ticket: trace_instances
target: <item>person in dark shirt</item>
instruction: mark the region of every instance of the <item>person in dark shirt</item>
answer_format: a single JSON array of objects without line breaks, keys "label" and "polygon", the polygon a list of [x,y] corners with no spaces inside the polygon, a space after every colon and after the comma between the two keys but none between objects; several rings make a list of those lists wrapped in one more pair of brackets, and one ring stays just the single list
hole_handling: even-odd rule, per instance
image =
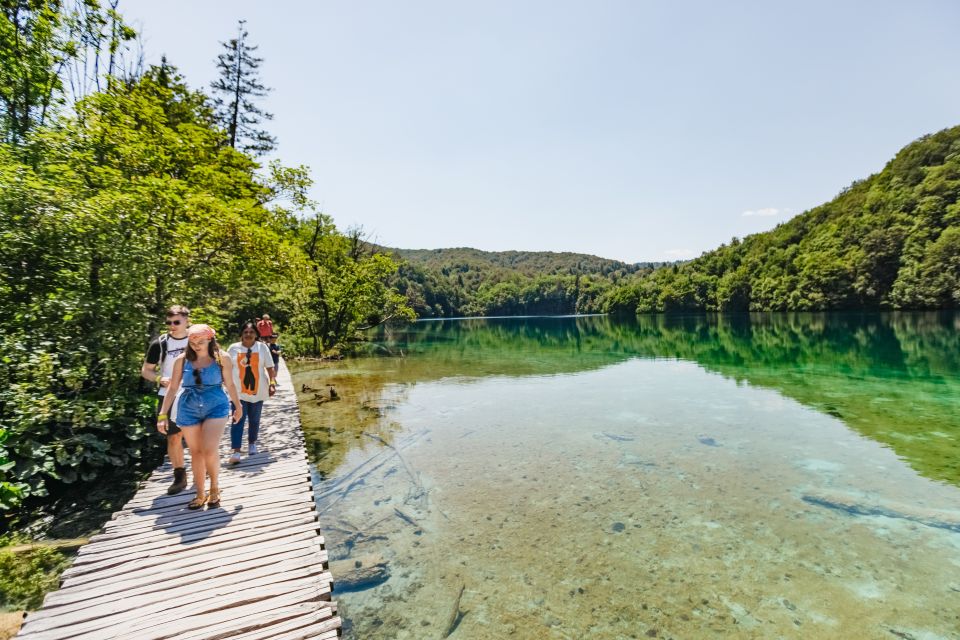
[{"label": "person in dark shirt", "polygon": [[[189,309],[180,305],[173,305],[167,311],[166,317],[167,333],[153,340],[150,344],[141,369],[141,377],[156,384],[159,401],[157,405],[158,410],[167,392],[173,369],[173,364],[177,357],[185,351],[188,343]],[[183,446],[183,435],[173,420],[170,420],[166,434],[167,440],[167,451],[173,470],[173,482],[168,489],[168,494],[173,495],[185,489],[187,484]]]},{"label": "person in dark shirt", "polygon": [[282,348],[277,342],[278,338],[278,334],[272,334],[269,338],[269,344],[268,344],[273,361],[275,371],[279,366],[280,353]]}]

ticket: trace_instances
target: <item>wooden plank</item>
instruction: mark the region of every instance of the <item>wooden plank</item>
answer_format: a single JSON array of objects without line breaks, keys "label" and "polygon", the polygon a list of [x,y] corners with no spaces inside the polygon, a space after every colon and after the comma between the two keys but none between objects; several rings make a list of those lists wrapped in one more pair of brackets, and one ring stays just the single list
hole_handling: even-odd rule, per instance
[{"label": "wooden plank", "polygon": [[76,566],[108,559],[119,555],[132,558],[137,558],[149,551],[174,546],[189,546],[219,537],[252,530],[263,531],[280,524],[290,525],[316,523],[316,515],[311,512],[297,514],[281,512],[267,517],[252,517],[247,521],[237,523],[230,521],[223,526],[197,529],[178,536],[169,535],[155,536],[150,540],[143,540],[132,546],[124,542],[112,541],[108,543],[86,545],[73,563]]},{"label": "wooden plank", "polygon": [[[279,469],[275,472],[245,476],[231,476],[230,472],[222,471],[220,477],[220,487],[222,491],[233,490],[245,487],[255,487],[267,484],[275,484],[282,480],[295,480],[309,490],[311,486],[311,478],[308,468],[304,465],[298,465],[285,469]],[[119,512],[129,511],[142,506],[153,506],[160,502],[181,498],[188,495],[192,497],[195,493],[190,477],[188,488],[180,493],[172,495],[167,494],[166,487],[162,486],[151,492],[141,492],[134,498],[127,502]]]},{"label": "wooden plank", "polygon": [[132,553],[100,559],[93,562],[81,564],[76,563],[70,567],[71,572],[70,576],[102,570],[146,560],[156,561],[164,556],[175,556],[179,558],[195,558],[209,552],[215,545],[215,550],[219,550],[279,539],[289,535],[304,532],[315,532],[318,528],[318,524],[314,522],[289,527],[284,523],[268,527],[263,530],[246,530],[234,532],[226,530],[220,535],[213,539],[209,537],[187,548],[175,545],[151,550],[145,553]]},{"label": "wooden plank", "polygon": [[[277,479],[290,477],[300,479],[305,486],[310,487],[311,479],[309,468],[304,464],[298,464],[276,469],[271,469],[269,473],[253,474],[242,474],[229,468],[222,469],[220,476],[221,489],[230,489],[243,486],[255,486],[267,482],[273,482]],[[180,494],[171,495],[167,494],[167,487],[162,484],[149,491],[142,491],[124,505],[123,510],[129,510],[136,506],[149,503],[154,500],[179,497],[187,493],[193,493],[192,477],[188,479],[189,487]]]},{"label": "wooden plank", "polygon": [[293,494],[277,496],[262,496],[246,499],[241,504],[223,507],[214,510],[206,509],[192,512],[184,507],[178,510],[172,510],[168,512],[139,515],[127,515],[117,521],[113,521],[113,526],[105,527],[105,533],[114,533],[120,531],[142,528],[146,529],[164,525],[202,519],[225,511],[230,512],[246,509],[256,509],[265,505],[272,506],[283,504],[298,504],[315,508],[315,504],[309,495],[301,494]]},{"label": "wooden plank", "polygon": [[255,539],[245,538],[223,542],[215,548],[208,548],[206,554],[189,553],[169,555],[160,563],[138,563],[134,566],[125,566],[121,564],[109,567],[97,567],[93,565],[78,567],[75,572],[71,566],[64,573],[64,587],[96,580],[106,580],[118,575],[134,575],[158,569],[167,570],[187,569],[200,563],[223,556],[230,557],[249,550],[281,548],[290,543],[306,546],[314,546],[319,550],[324,551],[321,537],[310,531],[284,536],[282,530],[267,532]]},{"label": "wooden plank", "polygon": [[[275,495],[309,495],[311,491],[309,480],[304,477],[285,476],[287,477],[265,478],[256,483],[240,484],[233,486],[221,486],[221,503],[228,506],[242,504],[243,500],[264,494]],[[149,515],[149,511],[175,506],[184,506],[194,499],[196,493],[191,490],[175,496],[162,496],[140,504],[135,505],[119,513],[141,516],[145,514]]]},{"label": "wooden plank", "polygon": [[[295,476],[302,477],[305,484],[309,485],[311,480],[309,469],[306,463],[298,462],[294,464],[287,464],[261,473],[250,473],[228,467],[222,467],[220,475],[221,488],[238,486],[244,484],[254,484],[274,477]],[[176,497],[183,494],[167,495],[167,481],[162,481],[153,486],[149,490],[143,490],[130,500],[124,508],[132,508],[132,505],[143,503],[156,498]],[[188,486],[184,493],[193,491],[193,479],[188,469]]]},{"label": "wooden plank", "polygon": [[305,564],[314,563],[322,567],[327,558],[319,553],[320,549],[294,543],[276,547],[275,554],[267,551],[238,554],[233,562],[226,563],[219,561],[196,564],[190,571],[171,572],[160,575],[143,575],[125,574],[116,580],[83,585],[80,589],[64,589],[48,594],[43,603],[44,607],[63,607],[86,606],[99,600],[121,594],[125,597],[169,589],[173,586],[198,583],[209,578],[266,566],[286,566],[290,562]]},{"label": "wooden plank", "polygon": [[337,617],[331,617],[312,624],[308,624],[296,629],[277,633],[272,632],[270,627],[263,629],[264,633],[252,636],[257,640],[314,640],[318,638],[335,638],[339,637],[339,630],[341,626],[341,620]]},{"label": "wooden plank", "polygon": [[160,535],[174,536],[190,529],[214,528],[223,522],[232,522],[239,523],[248,521],[252,518],[266,517],[270,513],[278,511],[289,513],[316,513],[315,504],[301,496],[281,496],[265,495],[249,499],[251,501],[256,500],[256,504],[251,504],[246,500],[237,505],[208,508],[192,511],[185,508],[182,513],[172,515],[168,514],[157,517],[147,516],[129,520],[126,527],[114,527],[92,537],[89,544],[103,545],[108,543]]},{"label": "wooden plank", "polygon": [[[177,636],[177,640],[219,640],[223,638],[235,638],[238,634],[254,632],[258,630],[301,615],[307,611],[315,611],[324,619],[321,621],[332,619],[333,607],[327,606],[317,609],[315,605],[296,604],[276,608],[266,614],[255,612],[251,614],[245,612],[226,622],[217,624],[215,626],[182,633]],[[331,603],[322,603],[328,605]]]},{"label": "wooden plank", "polygon": [[266,517],[274,513],[315,513],[315,505],[304,501],[292,502],[281,501],[274,503],[267,503],[255,508],[236,506],[232,509],[225,508],[196,512],[193,517],[186,517],[158,523],[147,521],[143,527],[116,528],[104,533],[98,534],[92,538],[90,544],[112,541],[125,541],[132,544],[141,539],[147,539],[159,535],[177,535],[195,529],[215,526],[220,522],[227,521],[237,523],[254,518]]},{"label": "wooden plank", "polygon": [[158,616],[164,619],[179,615],[178,608],[196,603],[198,595],[216,594],[222,596],[245,590],[258,591],[282,583],[289,592],[308,584],[325,586],[329,592],[331,580],[329,573],[325,573],[314,566],[288,568],[284,573],[258,571],[231,575],[206,582],[199,594],[196,586],[190,585],[164,593],[162,598],[157,598],[153,593],[139,596],[115,598],[108,601],[68,610],[60,608],[40,612],[31,618],[31,631],[42,631],[69,626],[72,632],[81,632],[86,629],[101,628],[124,623],[128,618],[142,621]]},{"label": "wooden plank", "polygon": [[[155,509],[144,510],[128,512],[117,515],[117,519],[124,518],[132,518],[137,519],[154,516],[167,516],[179,513],[191,513],[185,507],[189,500],[180,505],[167,506]],[[308,501],[312,501],[312,495],[308,492],[292,493],[285,497],[295,498],[301,500]]]},{"label": "wooden plank", "polygon": [[[169,636],[170,627],[195,628],[194,620],[222,616],[225,611],[228,615],[231,609],[223,609],[224,604],[238,602],[237,608],[254,605],[261,601],[273,601],[286,604],[294,604],[319,599],[324,592],[323,587],[311,584],[309,579],[292,588],[288,585],[278,584],[238,593],[230,587],[194,595],[192,603],[177,608],[176,614],[158,617],[135,617],[119,624],[104,626],[99,619],[71,625],[68,631],[59,627],[33,630],[32,621],[28,618],[21,633],[23,637],[32,640],[60,640],[66,633],[72,638],[94,640],[118,637],[118,631],[144,640]],[[160,602],[153,606],[161,611],[164,603]]]},{"label": "wooden plank", "polygon": [[[260,469],[253,469],[254,465],[245,465],[241,463],[237,465],[228,465],[224,460],[221,464],[221,475],[223,481],[244,480],[252,480],[266,475],[297,471],[301,471],[306,475],[310,476],[308,460],[297,459],[269,464]],[[149,482],[136,494],[135,499],[142,496],[165,495],[169,484],[173,479],[173,474],[169,473],[155,478],[151,477]],[[192,476],[188,465],[187,472],[188,482],[192,482]]]},{"label": "wooden plank", "polygon": [[288,552],[295,546],[313,549],[317,555],[317,561],[323,564],[327,562],[327,552],[314,543],[309,532],[296,536],[291,536],[285,539],[271,540],[253,545],[240,544],[237,548],[221,549],[212,550],[205,558],[184,558],[170,560],[162,564],[142,564],[135,567],[119,566],[97,572],[91,572],[70,578],[64,585],[63,590],[86,590],[90,584],[111,584],[117,581],[135,580],[141,583],[147,578],[161,580],[177,578],[187,570],[202,570],[231,560],[238,557],[246,559],[259,554],[271,554],[275,549],[281,552]]},{"label": "wooden plank", "polygon": [[[244,497],[273,488],[284,488],[291,492],[307,492],[311,491],[310,479],[304,472],[293,475],[267,476],[235,483],[222,483],[220,488],[224,499],[239,496]],[[178,504],[185,504],[191,501],[196,494],[192,488],[179,494],[171,496],[165,494],[130,504],[118,513],[133,513],[138,514]]]},{"label": "wooden plank", "polygon": [[[266,593],[267,597],[262,597],[262,593],[258,592],[256,599],[247,600],[229,608],[223,608],[222,604],[217,604],[216,609],[206,611],[202,613],[172,620],[151,627],[134,629],[136,633],[130,637],[146,640],[153,640],[205,638],[211,640],[228,637],[238,631],[242,631],[258,626],[271,619],[276,619],[274,608],[309,602],[318,602],[323,590],[311,588],[289,593],[281,594]],[[76,640],[99,640],[99,636],[91,635],[76,636]]]},{"label": "wooden plank", "polygon": [[293,633],[293,638],[304,630],[331,618],[330,611],[324,610],[323,613],[317,612],[312,612],[269,624],[257,629],[231,636],[231,640],[258,640],[283,638],[289,633]]}]

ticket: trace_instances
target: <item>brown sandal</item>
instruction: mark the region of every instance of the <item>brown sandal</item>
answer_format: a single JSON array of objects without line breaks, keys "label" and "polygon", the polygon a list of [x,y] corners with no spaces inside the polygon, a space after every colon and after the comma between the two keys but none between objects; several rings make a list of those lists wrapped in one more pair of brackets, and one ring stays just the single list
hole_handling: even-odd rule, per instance
[{"label": "brown sandal", "polygon": [[196,510],[202,508],[207,502],[208,496],[205,494],[199,494],[187,505],[189,510]]},{"label": "brown sandal", "polygon": [[211,489],[208,495],[207,504],[209,508],[214,508],[219,507],[220,503],[220,492],[218,488],[216,489],[211,488]]}]

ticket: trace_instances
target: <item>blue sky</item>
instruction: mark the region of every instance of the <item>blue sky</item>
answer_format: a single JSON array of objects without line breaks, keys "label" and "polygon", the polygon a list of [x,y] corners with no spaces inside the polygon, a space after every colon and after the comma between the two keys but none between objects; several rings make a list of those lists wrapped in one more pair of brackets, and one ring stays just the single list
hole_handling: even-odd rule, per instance
[{"label": "blue sky", "polygon": [[263,105],[276,116],[268,128],[280,139],[276,156],[286,163],[310,165],[316,184],[312,195],[342,228],[360,225],[379,243],[406,248],[470,246],[482,249],[575,251],[630,261],[688,258],[735,237],[761,231],[831,198],[851,182],[878,171],[903,146],[922,135],[960,124],[960,2],[773,2],[510,1],[252,1],[124,0],[119,9],[143,34],[148,63],[166,54],[194,86],[207,87],[215,74],[214,59],[242,17],[263,58],[262,79],[274,90]]}]

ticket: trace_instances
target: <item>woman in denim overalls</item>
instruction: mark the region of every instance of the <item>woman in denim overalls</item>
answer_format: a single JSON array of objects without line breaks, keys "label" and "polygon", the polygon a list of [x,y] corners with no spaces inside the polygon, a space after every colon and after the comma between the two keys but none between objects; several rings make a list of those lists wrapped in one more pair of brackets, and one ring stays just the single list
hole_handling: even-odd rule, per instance
[{"label": "woman in denim overalls", "polygon": [[[220,504],[219,477],[219,444],[231,410],[227,392],[234,405],[233,420],[240,421],[242,409],[233,380],[231,359],[221,355],[214,330],[207,325],[199,324],[190,327],[188,334],[189,344],[185,352],[175,360],[173,372],[158,420],[158,430],[165,432],[168,418],[167,414],[182,384],[183,390],[177,401],[177,422],[185,437],[190,450],[196,496],[187,506],[191,509],[200,509],[205,503],[214,508]],[[205,491],[205,479],[208,474],[211,480],[209,495]]]}]

